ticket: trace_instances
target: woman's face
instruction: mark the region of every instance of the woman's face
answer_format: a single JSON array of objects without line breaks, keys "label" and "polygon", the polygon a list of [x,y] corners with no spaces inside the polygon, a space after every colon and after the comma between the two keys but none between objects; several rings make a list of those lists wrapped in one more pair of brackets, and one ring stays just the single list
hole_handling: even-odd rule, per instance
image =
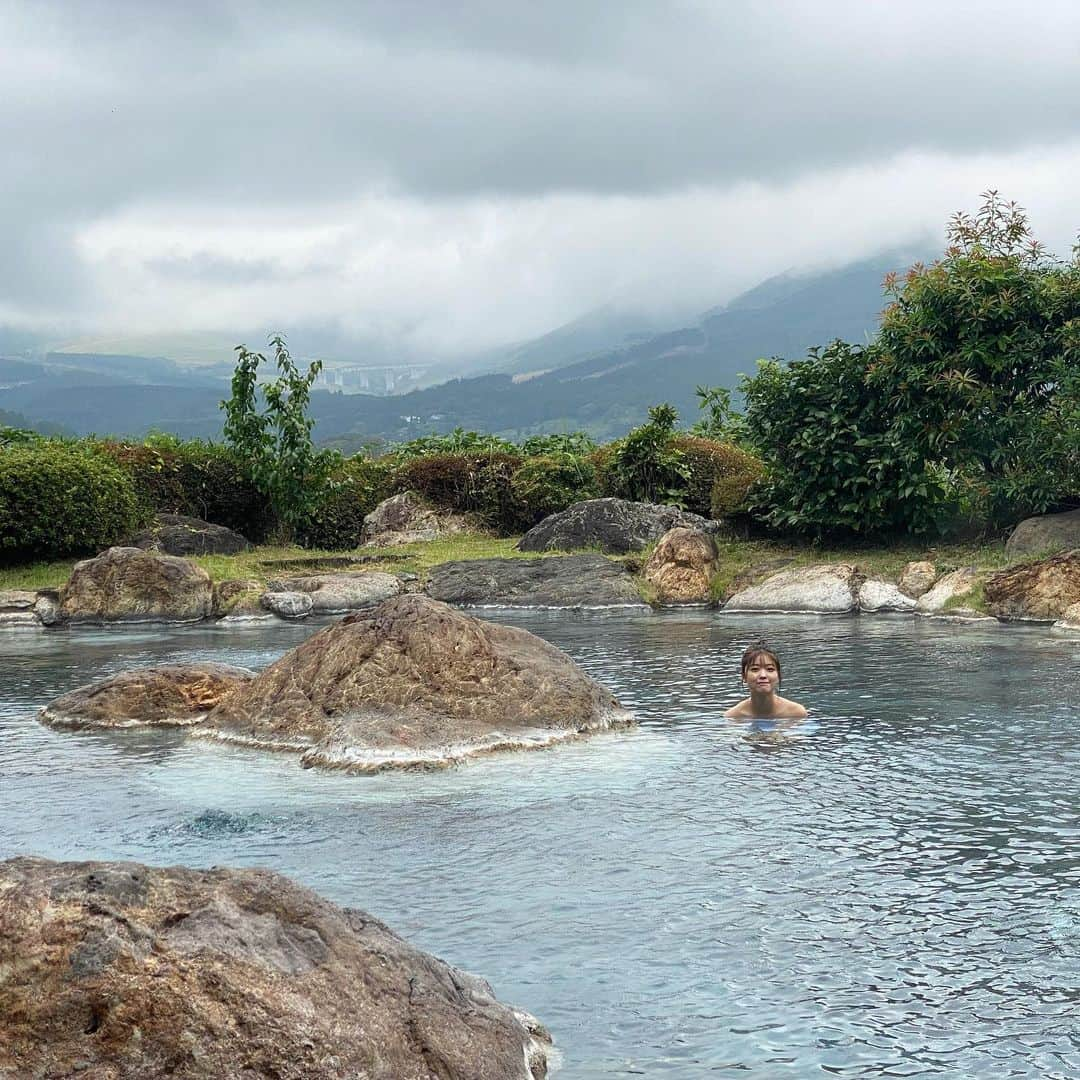
[{"label": "woman's face", "polygon": [[765,655],[760,655],[751,661],[743,676],[744,682],[750,691],[761,693],[771,693],[777,690],[780,680],[780,674],[775,660]]}]

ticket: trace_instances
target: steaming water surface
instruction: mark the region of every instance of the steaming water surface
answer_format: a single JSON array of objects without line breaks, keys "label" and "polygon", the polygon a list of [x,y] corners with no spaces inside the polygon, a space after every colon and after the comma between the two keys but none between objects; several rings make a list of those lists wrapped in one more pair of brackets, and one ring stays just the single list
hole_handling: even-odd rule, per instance
[{"label": "steaming water surface", "polygon": [[[338,902],[370,910],[413,942],[489,979],[502,1000],[527,1008],[551,1027],[564,1059],[560,1078],[1010,1077],[1067,1078],[1080,1072],[1080,641],[1050,630],[908,619],[726,616],[702,612],[633,615],[485,612],[485,616],[526,627],[563,648],[637,712],[641,728],[547,751],[496,756],[447,772],[353,777],[300,769],[293,759],[160,733],[71,734],[49,731],[33,720],[37,707],[77,685],[135,665],[210,658],[260,668],[310,634],[319,624],[141,631],[0,633],[0,854],[263,866],[289,874]],[[728,723],[721,714],[739,693],[734,672],[744,643],[763,632],[782,653],[785,694],[809,704],[816,722],[789,738]]]}]

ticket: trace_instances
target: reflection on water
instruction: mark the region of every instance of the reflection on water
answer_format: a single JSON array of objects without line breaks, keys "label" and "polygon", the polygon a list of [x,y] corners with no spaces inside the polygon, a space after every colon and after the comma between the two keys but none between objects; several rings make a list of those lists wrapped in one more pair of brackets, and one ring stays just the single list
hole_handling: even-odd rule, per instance
[{"label": "reflection on water", "polygon": [[[292,759],[187,739],[181,732],[61,733],[37,725],[34,710],[74,686],[133,665],[212,658],[259,669],[318,625],[0,635],[0,855],[31,851],[57,858],[131,858],[153,863],[265,865],[290,874],[340,902],[370,910],[420,945],[490,978],[501,997],[535,1011],[556,1033],[567,1078],[739,1076],[762,1079],[817,1076],[1075,1077],[1080,1074],[1080,672],[1078,639],[1037,629],[907,619],[724,615],[697,611],[666,614],[485,613],[536,631],[565,649],[640,715],[640,728],[546,751],[490,757],[463,768],[427,774],[354,777],[301,770]],[[811,706],[812,719],[790,727],[731,723],[722,714],[739,696],[737,663],[748,639],[765,636],[784,659],[784,692]]]}]

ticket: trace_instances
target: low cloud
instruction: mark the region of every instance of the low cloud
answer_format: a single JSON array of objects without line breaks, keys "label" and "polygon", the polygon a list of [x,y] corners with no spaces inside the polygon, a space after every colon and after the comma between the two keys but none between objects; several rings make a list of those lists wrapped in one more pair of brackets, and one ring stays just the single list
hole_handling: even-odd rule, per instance
[{"label": "low cloud", "polygon": [[1080,8],[1046,3],[1018,18],[1003,4],[649,4],[382,3],[293,5],[241,3],[146,6],[87,2],[14,5],[0,13],[0,135],[6,150],[0,217],[0,320],[39,324],[65,321],[114,331],[219,328],[320,320],[357,332],[402,338],[418,350],[469,350],[541,332],[597,304],[611,301],[685,309],[713,303],[786,267],[842,261],[886,247],[939,241],[945,219],[991,185],[1028,206],[1040,237],[1066,251],[1078,222],[1066,220],[1080,152],[1076,134]]}]

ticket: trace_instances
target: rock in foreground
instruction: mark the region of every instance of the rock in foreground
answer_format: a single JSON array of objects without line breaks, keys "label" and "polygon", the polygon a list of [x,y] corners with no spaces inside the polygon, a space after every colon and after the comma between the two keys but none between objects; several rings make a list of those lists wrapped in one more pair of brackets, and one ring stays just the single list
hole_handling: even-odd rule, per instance
[{"label": "rock in foreground", "polygon": [[100,623],[123,621],[192,621],[204,619],[212,613],[212,583],[206,572],[189,560],[174,556],[162,555],[132,547],[113,547],[96,557],[78,562],[60,595],[60,617],[65,621]]},{"label": "rock in foreground", "polygon": [[711,531],[717,527],[716,523],[673,506],[629,501],[615,498],[602,498],[579,502],[546,518],[527,532],[519,542],[518,548],[524,552],[565,551],[594,548],[609,554],[624,554],[641,551],[676,526]]},{"label": "rock in foreground", "polygon": [[623,564],[595,554],[587,554],[534,559],[509,558],[453,561],[437,565],[430,570],[427,591],[433,598],[450,604],[467,606],[606,607],[644,606],[631,573]]},{"label": "rock in foreground", "polygon": [[131,670],[76,689],[54,700],[40,714],[40,719],[51,726],[79,729],[90,728],[105,729],[150,726],[189,726],[200,722],[233,689],[251,680],[254,676],[246,669],[218,663],[207,662],[187,665],[162,665]]},{"label": "rock in foreground", "polygon": [[59,863],[24,856],[0,864],[0,971],[18,975],[0,979],[0,1076],[56,1078],[79,1075],[124,1080],[150,1080],[170,1076],[201,1080],[277,1078],[281,1080],[340,1080],[344,1077],[396,1080],[538,1080],[546,1075],[547,1035],[534,1019],[500,1004],[487,984],[411,946],[370,915],[336,906],[279,875],[263,870],[152,868],[133,863]]},{"label": "rock in foreground", "polygon": [[606,689],[583,673],[565,653],[526,631],[479,620],[417,593],[391,598],[370,612],[354,614],[308,639],[216,707],[198,733],[270,749],[304,751],[303,763],[366,772],[395,767],[439,766],[486,751],[537,747],[631,722],[631,718]]}]

